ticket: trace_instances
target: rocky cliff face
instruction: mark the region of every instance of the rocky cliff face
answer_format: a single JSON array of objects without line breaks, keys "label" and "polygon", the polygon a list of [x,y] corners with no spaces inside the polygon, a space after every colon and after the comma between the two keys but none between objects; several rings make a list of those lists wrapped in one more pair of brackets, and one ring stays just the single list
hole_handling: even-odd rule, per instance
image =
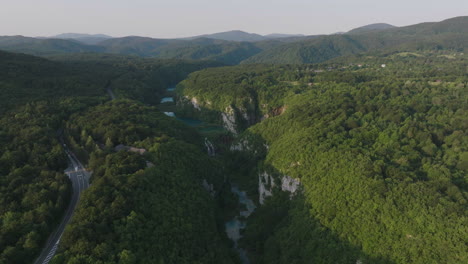
[{"label": "rocky cliff face", "polygon": [[236,117],[234,109],[230,106],[229,106],[227,107],[226,107],[225,111],[221,113],[223,124],[224,128],[229,131],[233,133],[233,134],[237,134],[238,132],[237,126]]},{"label": "rocky cliff face", "polygon": [[[258,107],[255,100],[251,98],[247,98],[241,105],[229,105],[220,110],[215,110],[220,107],[214,107],[212,102],[200,100],[199,98],[195,97],[184,96],[184,97],[179,98],[178,103],[179,108],[183,108],[187,107],[192,108],[195,112],[191,111],[196,115],[203,116],[203,113],[210,112],[219,112],[217,120],[208,120],[211,122],[221,121],[225,129],[235,134],[239,133],[245,129],[257,123],[266,117],[277,115],[273,113],[265,116],[258,111]],[[211,114],[210,117],[214,117]]]},{"label": "rocky cliff face", "polygon": [[188,101],[189,100],[193,107],[194,108],[198,110],[199,112],[201,109],[201,108],[198,101],[196,97],[191,98],[185,97]]},{"label": "rocky cliff face", "polygon": [[[265,199],[273,194],[273,190],[276,186],[274,178],[266,172],[264,172],[259,174],[259,181],[258,185],[259,197],[259,203],[262,204],[264,203]],[[280,187],[282,191],[286,191],[290,193],[290,199],[297,192],[300,186],[300,179],[295,179],[284,174],[281,178],[281,183]]]}]

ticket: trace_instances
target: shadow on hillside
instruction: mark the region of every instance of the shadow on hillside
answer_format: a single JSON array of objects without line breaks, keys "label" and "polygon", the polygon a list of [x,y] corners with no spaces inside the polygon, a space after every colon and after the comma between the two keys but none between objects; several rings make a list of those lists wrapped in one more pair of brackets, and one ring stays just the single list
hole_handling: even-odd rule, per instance
[{"label": "shadow on hillside", "polygon": [[341,239],[318,221],[310,212],[310,205],[305,201],[305,197],[301,194],[296,195],[291,201],[289,193],[276,190],[272,197],[267,198],[263,206],[258,207],[254,213],[248,218],[247,227],[243,233],[243,237],[240,242],[241,247],[247,250],[251,263],[328,263],[332,264],[345,263],[353,264],[358,263],[384,263],[389,264],[394,263],[388,259],[370,256],[364,253],[360,248]]}]

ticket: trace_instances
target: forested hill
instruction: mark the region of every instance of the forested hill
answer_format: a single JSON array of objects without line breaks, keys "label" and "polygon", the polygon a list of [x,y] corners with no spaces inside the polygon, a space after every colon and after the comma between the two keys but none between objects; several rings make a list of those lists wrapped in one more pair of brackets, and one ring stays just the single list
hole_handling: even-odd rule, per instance
[{"label": "forested hill", "polygon": [[424,23],[407,27],[397,28],[359,34],[350,34],[325,36],[315,39],[296,42],[279,46],[275,48],[269,49],[242,62],[245,63],[260,63],[291,64],[314,63],[326,61],[333,58],[343,56],[373,51],[389,50],[412,51],[424,49],[429,50],[434,50],[447,49],[460,51],[464,51],[468,45],[468,17],[458,17],[435,23]]},{"label": "forested hill", "polygon": [[65,97],[88,96],[106,96],[106,87],[111,87],[117,95],[123,98],[137,99],[144,102],[156,103],[165,91],[166,87],[174,84],[183,79],[191,72],[209,67],[215,67],[223,64],[211,61],[162,60],[118,55],[81,53],[72,55],[68,54],[58,55],[45,59],[28,55],[5,52],[0,51],[0,86],[3,94],[0,106],[0,112],[8,110],[12,107],[17,106],[32,100],[37,101]]},{"label": "forested hill", "polygon": [[[291,263],[292,258],[298,263],[464,263],[468,261],[466,246],[468,219],[467,211],[468,185],[468,85],[466,55],[461,52],[437,52],[397,53],[349,58],[345,61],[326,64],[295,66],[276,66],[246,65],[206,70],[194,73],[179,86],[179,92],[199,108],[192,111],[199,116],[215,118],[227,125],[245,124],[237,127],[242,133],[232,149],[245,154],[245,166],[253,161],[258,161],[243,178],[247,183],[245,187],[264,199],[264,204],[249,218],[244,238],[241,242],[253,263]],[[293,194],[281,194],[278,190],[290,190],[288,176],[300,181],[302,190]],[[242,131],[249,122],[251,127]]]},{"label": "forested hill", "polygon": [[231,41],[251,41],[251,42],[264,40],[268,39],[266,38],[268,37],[257,34],[244,32],[244,31],[237,30],[233,30],[233,31],[222,32],[197,36],[186,38],[187,39],[207,38],[211,39],[215,39]]},{"label": "forested hill", "polygon": [[353,30],[345,34],[314,36],[293,36],[273,39],[243,32],[227,32],[184,39],[158,39],[134,36],[107,39],[90,45],[71,39],[40,39],[17,36],[0,36],[0,49],[5,50],[43,56],[47,56],[68,53],[107,53],[169,59],[200,60],[213,60],[230,65],[245,63],[295,64],[323,62],[336,57],[375,51],[389,50],[412,51],[424,49],[429,50],[465,50],[467,41],[468,17],[457,17],[440,22],[423,23],[405,27],[394,28],[390,25],[382,24],[369,25]]},{"label": "forested hill", "polygon": [[220,61],[226,64],[237,64],[241,61],[262,51],[260,47],[252,43],[220,40],[205,38],[199,38],[191,40],[169,39],[157,39],[138,37],[124,37],[126,38],[109,39],[98,44],[105,48],[106,52],[111,53],[128,54],[149,57],[163,58],[170,59],[174,58],[176,59],[199,60],[203,59]]},{"label": "forested hill", "polygon": [[[85,224],[103,226],[91,220],[122,220],[121,224],[101,229],[86,229],[92,233],[99,232],[102,238],[133,235],[135,230],[131,225],[141,227],[138,223],[160,221],[157,229],[150,225],[144,225],[146,229],[138,229],[141,235],[156,232],[158,238],[168,225],[165,219],[180,219],[176,223],[184,222],[182,227],[171,226],[171,231],[164,236],[165,241],[145,240],[143,236],[138,236],[138,242],[150,246],[157,242],[161,248],[156,256],[143,256],[141,244],[132,243],[136,248],[126,247],[126,239],[113,240],[116,252],[109,250],[103,245],[89,253],[89,263],[98,263],[103,250],[112,254],[109,258],[145,258],[150,262],[165,261],[169,263],[180,263],[193,257],[205,263],[219,263],[219,259],[230,260],[230,252],[222,240],[214,219],[215,205],[209,194],[202,188],[202,178],[219,185],[222,179],[201,146],[202,141],[194,131],[172,118],[166,116],[153,107],[144,106],[141,102],[128,99],[101,105],[110,100],[105,88],[113,88],[118,98],[141,99],[147,103],[158,102],[166,88],[185,78],[189,72],[220,64],[206,61],[159,60],[124,56],[86,54],[60,56],[49,60],[28,55],[0,52],[0,145],[0,263],[30,264],[38,256],[47,238],[57,226],[68,204],[72,190],[68,179],[63,172],[67,166],[67,159],[60,140],[60,134],[65,134],[64,141],[73,149],[83,162],[95,170],[96,179],[85,202],[79,204],[79,212],[90,222]],[[115,151],[113,143],[132,145],[148,148],[147,156]],[[74,230],[64,237],[74,237],[73,250],[85,245],[87,234]],[[157,202],[160,197],[153,193],[160,195],[170,193],[174,199],[167,198],[164,206],[143,204],[152,194]],[[97,206],[100,210],[99,218],[90,219],[85,216],[93,215]],[[143,208],[128,210],[127,205],[139,204]],[[183,218],[179,212],[191,211],[189,219]],[[74,250],[66,253],[67,258],[75,259]],[[93,247],[96,241],[92,239],[86,248]],[[185,243],[183,249],[173,246]],[[136,222],[130,224],[132,216]],[[114,208],[108,212],[104,208]],[[169,247],[163,246],[172,241]],[[174,163],[178,169],[173,170]]]},{"label": "forested hill", "polygon": [[374,23],[376,24],[372,24],[356,28],[351,30],[346,33],[349,34],[353,34],[366,33],[370,31],[375,31],[384,30],[392,28],[395,28],[395,26],[389,24],[383,23]]},{"label": "forested hill", "polygon": [[[82,114],[72,116],[66,125],[67,138],[75,152],[88,157],[89,168],[94,171],[90,189],[83,195],[81,204],[63,237],[59,252],[52,263],[78,263],[82,264],[111,263],[235,263],[228,247],[222,240],[221,231],[217,229],[214,198],[203,188],[202,181],[208,181],[219,189],[223,180],[222,168],[206,154],[199,144],[201,140],[196,132],[173,118],[166,116],[155,109],[129,100],[118,100],[91,108]],[[144,154],[121,151],[115,152],[114,147],[120,144],[146,149]],[[100,146],[104,141],[105,147]]]},{"label": "forested hill", "polygon": [[40,39],[28,37],[18,36],[0,36],[0,49],[3,50],[15,52],[19,52],[29,54],[43,56],[41,55],[57,54],[68,53],[91,52],[102,52],[104,51],[102,47],[87,45],[77,41],[72,40],[58,39]]},{"label": "forested hill", "polygon": [[104,86],[108,80],[105,76],[94,73],[86,67],[73,67],[64,63],[56,62],[28,55],[5,52],[0,51],[0,87],[2,92],[2,96],[0,102],[0,113],[9,110],[13,107],[20,106],[27,102],[45,100],[54,98],[80,96],[97,96],[105,94]]}]

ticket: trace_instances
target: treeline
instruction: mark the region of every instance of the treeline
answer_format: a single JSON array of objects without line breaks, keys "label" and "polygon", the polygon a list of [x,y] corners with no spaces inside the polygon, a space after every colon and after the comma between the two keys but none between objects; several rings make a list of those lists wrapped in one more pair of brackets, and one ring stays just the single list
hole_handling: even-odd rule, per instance
[{"label": "treeline", "polygon": [[[225,244],[216,223],[215,201],[203,187],[203,180],[213,184],[219,191],[224,179],[220,165],[208,157],[195,130],[186,127],[180,122],[148,107],[132,101],[123,100],[110,102],[90,109],[82,115],[72,116],[67,125],[66,133],[72,146],[85,146],[80,151],[89,157],[88,166],[93,172],[91,187],[82,196],[79,207],[65,232],[58,254],[51,263],[228,263],[232,263],[236,259]],[[135,153],[124,150],[116,151],[115,146],[120,144],[145,149],[144,153]]]},{"label": "treeline", "polygon": [[[271,198],[250,217],[241,245],[248,250],[250,258],[257,263],[309,263],[313,260],[325,263],[460,263],[467,262],[466,243],[468,220],[466,212],[468,156],[467,115],[468,94],[465,55],[458,53],[420,52],[410,54],[396,52],[382,56],[352,57],[324,65],[273,68],[269,66],[250,76],[246,74],[249,68],[221,68],[194,73],[184,83],[182,93],[199,98],[203,107],[220,112],[231,104],[240,109],[245,101],[238,91],[247,91],[245,82],[258,83],[268,80],[272,85],[252,85],[250,89],[277,104],[275,97],[280,83],[290,82],[280,90],[286,97],[279,103],[285,110],[246,130],[239,140],[243,145],[267,146],[267,154],[253,170],[260,172],[266,171],[273,175],[288,175],[301,180],[302,193],[288,202],[289,195],[277,195]],[[219,88],[222,105],[209,104]],[[223,76],[224,81],[216,77],[211,86],[207,76]],[[258,104],[258,109],[271,102],[266,100]],[[250,149],[250,152],[263,153],[264,149]]]}]

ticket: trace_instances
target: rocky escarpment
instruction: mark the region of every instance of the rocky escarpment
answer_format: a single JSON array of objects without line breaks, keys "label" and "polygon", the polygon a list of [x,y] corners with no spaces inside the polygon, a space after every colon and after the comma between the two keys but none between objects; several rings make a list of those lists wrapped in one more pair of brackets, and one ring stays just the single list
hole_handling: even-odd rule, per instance
[{"label": "rocky escarpment", "polygon": [[260,173],[258,179],[259,204],[263,204],[266,198],[273,195],[273,188],[277,187],[282,190],[290,193],[290,197],[291,199],[299,189],[300,185],[300,180],[293,178],[289,176],[285,175],[280,176],[280,182],[279,187],[275,182],[275,178],[266,171]]},{"label": "rocky escarpment", "polygon": [[[266,170],[262,168],[262,172],[258,174],[258,183],[259,203],[263,204],[266,198],[273,195],[273,190],[278,187],[281,191],[290,192],[290,199],[297,193],[299,189],[301,184],[299,179],[293,178],[287,175],[279,175],[276,173],[270,173]],[[253,158],[264,157],[269,148],[267,144],[262,141],[257,140],[252,135],[248,136],[244,134],[238,140],[231,145],[230,150],[233,151],[239,151],[248,153]]]},{"label": "rocky escarpment", "polygon": [[201,119],[204,121],[212,123],[221,123],[225,129],[236,135],[253,125],[267,118],[283,114],[286,110],[286,106],[282,106],[266,110],[269,107],[263,103],[260,107],[255,97],[250,97],[243,99],[241,103],[237,102],[238,103],[227,104],[223,106],[217,105],[217,102],[213,102],[201,99],[197,97],[184,96],[178,99],[177,105],[183,116],[186,116]]},{"label": "rocky escarpment", "polygon": [[226,108],[224,112],[221,113],[223,124],[224,128],[229,131],[233,133],[233,134],[237,134],[238,130],[237,125],[238,127],[238,122],[236,121],[236,117],[234,109],[230,106]]}]

